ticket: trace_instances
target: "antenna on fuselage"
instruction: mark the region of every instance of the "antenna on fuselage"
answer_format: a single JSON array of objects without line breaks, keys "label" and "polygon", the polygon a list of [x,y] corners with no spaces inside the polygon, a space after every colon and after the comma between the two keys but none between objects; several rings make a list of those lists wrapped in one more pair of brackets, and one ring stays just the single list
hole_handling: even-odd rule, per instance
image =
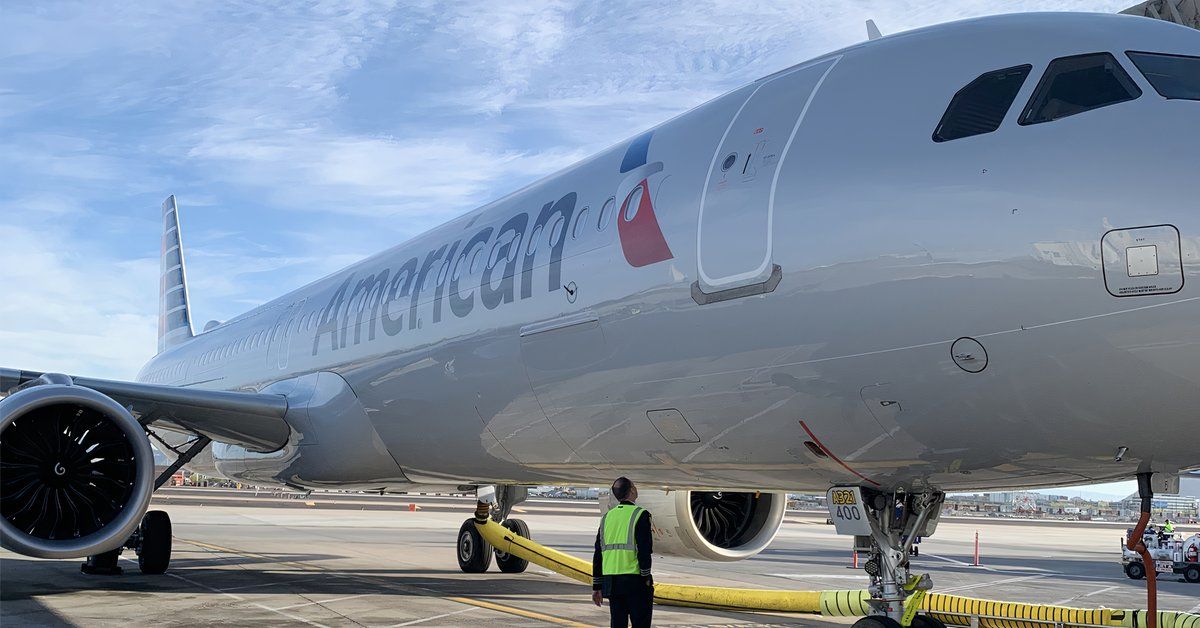
[{"label": "antenna on fuselage", "polygon": [[872,19],[866,20],[866,25],[868,37],[869,40],[875,40],[881,38],[882,34]]}]

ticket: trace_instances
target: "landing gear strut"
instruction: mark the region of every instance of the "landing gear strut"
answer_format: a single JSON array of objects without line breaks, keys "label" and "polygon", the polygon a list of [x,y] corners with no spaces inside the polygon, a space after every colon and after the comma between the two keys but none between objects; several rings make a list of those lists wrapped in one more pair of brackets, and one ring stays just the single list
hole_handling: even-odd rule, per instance
[{"label": "landing gear strut", "polygon": [[[870,578],[868,602],[874,613],[854,623],[855,628],[898,628],[905,620],[907,602],[917,603],[932,586],[928,575],[912,576],[909,562],[916,539],[933,535],[945,495],[940,492],[885,492],[855,487],[836,487],[828,492],[830,514],[839,534],[857,535],[856,547],[863,545],[869,555],[863,566]],[[908,625],[920,628],[944,628],[937,619],[914,616],[913,609],[908,609]]]},{"label": "landing gear strut", "polygon": [[122,548],[121,548],[95,555],[88,556],[80,568],[81,573],[92,575],[123,575],[123,569],[118,563]]},{"label": "landing gear strut", "polygon": [[[108,552],[88,557],[80,569],[82,573],[92,575],[123,575],[123,569],[118,563],[122,551],[127,548],[135,550],[138,557],[139,570],[144,574],[155,575],[164,573],[169,566],[172,549],[172,528],[169,516],[165,511],[151,510],[144,514],[140,525],[124,545]],[[172,475],[190,461],[212,441],[208,437],[198,436],[184,452],[172,447],[148,429],[149,434],[159,440],[160,444],[176,454],[176,460],[156,478],[154,491],[163,486]]]},{"label": "landing gear strut", "polygon": [[[459,530],[457,544],[457,556],[460,569],[467,573],[481,573],[487,571],[491,563],[493,552],[501,572],[518,573],[525,571],[529,561],[492,548],[482,537],[475,526],[475,518],[470,518],[463,523]],[[479,508],[487,511],[492,519],[517,534],[530,539],[529,526],[522,520],[508,518],[513,507],[527,498],[527,488],[523,486],[507,485],[480,487],[477,492]]]}]

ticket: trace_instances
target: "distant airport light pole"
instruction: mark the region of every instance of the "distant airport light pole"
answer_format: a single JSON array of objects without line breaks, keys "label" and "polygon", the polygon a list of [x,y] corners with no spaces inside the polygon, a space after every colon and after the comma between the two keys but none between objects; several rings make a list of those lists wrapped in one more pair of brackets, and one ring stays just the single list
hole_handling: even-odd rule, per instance
[{"label": "distant airport light pole", "polygon": [[980,557],[979,536],[979,532],[977,529],[975,533],[974,548],[974,557],[973,566],[980,567]]}]

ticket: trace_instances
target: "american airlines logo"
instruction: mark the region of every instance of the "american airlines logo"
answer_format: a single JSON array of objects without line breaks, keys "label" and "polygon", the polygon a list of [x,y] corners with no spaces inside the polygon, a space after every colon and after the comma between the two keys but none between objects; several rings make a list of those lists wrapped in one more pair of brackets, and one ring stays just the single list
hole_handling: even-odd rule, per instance
[{"label": "american airlines logo", "polygon": [[[576,212],[577,194],[572,192],[545,204],[538,213],[517,213],[498,227],[486,226],[467,238],[444,244],[419,256],[411,257],[398,267],[384,268],[363,277],[352,271],[335,291],[326,307],[321,309],[311,351],[316,356],[324,339],[332,351],[375,338],[380,330],[389,337],[426,324],[418,312],[425,306],[432,310],[427,323],[436,324],[451,315],[462,319],[475,310],[477,301],[487,310],[534,295],[536,258],[541,256],[544,247],[528,245],[528,238],[549,234],[549,260],[545,264],[547,293],[562,289],[561,264],[570,226]],[[650,182],[653,175],[663,170],[663,162],[647,162],[650,132],[630,142],[620,168],[623,177],[611,202],[620,199],[616,219],[623,255],[631,266],[640,267],[673,258],[654,212]]]},{"label": "american airlines logo", "polygon": [[617,199],[623,199],[617,219],[619,237],[625,259],[631,266],[640,267],[670,259],[673,255],[664,237],[653,208],[652,193],[649,182],[651,176],[664,170],[662,162],[647,162],[647,156],[652,133],[646,133],[633,141],[627,149],[620,170],[625,176],[618,187]]}]

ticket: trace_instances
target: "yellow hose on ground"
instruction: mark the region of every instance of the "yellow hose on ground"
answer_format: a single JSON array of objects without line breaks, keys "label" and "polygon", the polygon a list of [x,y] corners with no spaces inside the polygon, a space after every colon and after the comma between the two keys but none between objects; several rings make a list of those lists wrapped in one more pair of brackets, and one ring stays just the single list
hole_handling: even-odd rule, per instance
[{"label": "yellow hose on ground", "polygon": [[[1045,628],[1047,623],[1125,628],[1145,628],[1145,611],[1110,609],[1082,609],[1048,605],[992,601],[930,592],[921,602],[921,610],[949,625],[969,625],[971,616],[980,616],[979,628]],[[812,613],[827,616],[864,616],[870,611],[866,590],[790,591],[733,588],[655,583],[655,602],[664,605],[736,611],[762,611]],[[544,546],[516,534],[490,519],[476,519],[477,528],[485,540],[499,551],[508,553],[585,584],[592,583],[592,566],[590,562]],[[1200,614],[1162,610],[1158,615],[1158,628],[1200,628]]]},{"label": "yellow hose on ground", "polygon": [[[980,616],[980,628],[1037,628],[1053,622],[1069,625],[1104,626],[1115,628],[1145,628],[1146,612],[1141,610],[1109,609],[1085,609],[1039,604],[1003,602],[934,593],[930,592],[923,601],[921,610],[947,624],[968,625],[970,616],[975,615]],[[1159,628],[1200,628],[1200,615],[1179,611],[1159,611],[1157,615]]]}]

